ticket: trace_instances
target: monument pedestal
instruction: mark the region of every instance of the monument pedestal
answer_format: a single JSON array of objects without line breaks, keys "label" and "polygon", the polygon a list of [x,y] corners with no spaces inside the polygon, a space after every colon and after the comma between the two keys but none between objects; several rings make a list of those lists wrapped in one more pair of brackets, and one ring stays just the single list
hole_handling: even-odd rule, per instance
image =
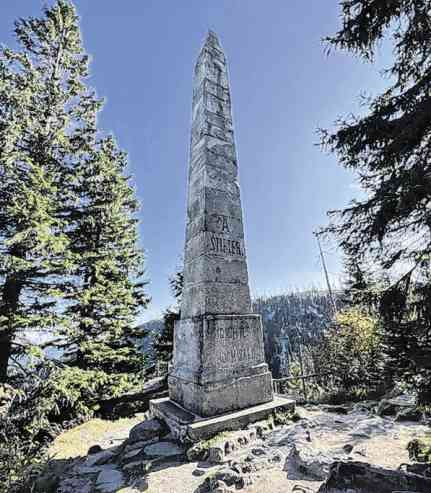
[{"label": "monument pedestal", "polygon": [[271,401],[273,396],[271,375],[265,362],[261,317],[255,314],[235,315],[220,315],[205,315],[177,321],[175,326],[174,355],[173,369],[168,379],[170,398],[184,408],[202,417],[209,417]]},{"label": "monument pedestal", "polygon": [[179,405],[168,398],[153,399],[150,403],[150,411],[151,415],[165,422],[170,429],[174,437],[182,441],[196,442],[204,440],[224,431],[233,431],[242,429],[255,422],[263,420],[268,418],[276,412],[281,412],[294,411],[295,407],[295,401],[288,398],[277,395],[270,402],[209,418],[205,418],[186,410]]}]

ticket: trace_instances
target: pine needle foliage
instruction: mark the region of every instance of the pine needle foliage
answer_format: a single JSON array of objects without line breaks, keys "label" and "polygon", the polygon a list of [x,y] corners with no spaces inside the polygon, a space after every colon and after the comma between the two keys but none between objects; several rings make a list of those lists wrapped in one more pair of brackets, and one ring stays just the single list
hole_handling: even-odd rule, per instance
[{"label": "pine needle foliage", "polygon": [[388,79],[388,88],[377,97],[363,99],[368,112],[362,117],[353,116],[339,120],[335,131],[322,131],[322,143],[329,150],[336,153],[342,166],[355,172],[366,198],[355,200],[346,209],[329,212],[332,220],[326,231],[337,235],[344,251],[358,266],[366,260],[382,269],[392,286],[383,290],[380,309],[385,328],[388,353],[394,363],[393,372],[415,384],[418,390],[431,397],[431,371],[423,356],[431,351],[431,320],[428,308],[430,301],[429,293],[431,246],[431,2],[427,0],[346,0],[341,2],[342,28],[333,36],[326,39],[330,51],[334,48],[348,51],[370,62],[375,61],[378,47],[384,41],[393,47],[393,61],[384,74]]},{"label": "pine needle foliage", "polygon": [[32,327],[41,330],[51,329],[61,336],[62,346],[68,357],[68,363],[81,369],[137,377],[143,366],[143,355],[136,350],[135,342],[142,332],[133,329],[135,316],[149,301],[145,291],[143,251],[138,246],[137,202],[134,190],[126,173],[127,157],[118,147],[113,137],[101,133],[97,127],[97,117],[103,103],[88,85],[89,59],[83,48],[77,12],[69,0],[58,0],[50,7],[45,8],[41,18],[20,19],[14,26],[19,48],[15,51],[3,47],[0,58],[0,245],[3,254],[0,263],[1,300],[0,380],[7,378],[7,368],[14,351],[18,333]]},{"label": "pine needle foliage", "polygon": [[180,307],[183,288],[184,283],[183,270],[179,269],[175,274],[170,277],[169,282],[172,294],[176,301],[175,305],[166,309],[163,315],[163,328],[162,330],[155,339],[154,346],[157,361],[162,362],[168,362],[172,359],[173,351],[175,322],[180,319]]},{"label": "pine needle foliage", "polygon": [[101,370],[111,373],[134,373],[142,371],[144,364],[144,355],[137,350],[136,340],[144,335],[139,328],[134,329],[134,321],[139,310],[146,306],[149,300],[146,294],[143,267],[143,252],[137,247],[138,239],[137,221],[134,216],[139,206],[128,178],[124,173],[127,165],[126,155],[120,151],[111,136],[97,142],[88,158],[77,166],[77,180],[74,189],[76,196],[76,205],[71,211],[71,229],[68,235],[74,260],[73,279],[65,289],[69,303],[65,312],[68,323],[66,336],[74,343],[72,364],[84,369]]},{"label": "pine needle foliage", "polygon": [[19,47],[16,51],[3,47],[0,52],[0,284],[1,291],[0,318],[0,381],[5,381],[10,357],[21,350],[13,341],[17,333],[32,328],[42,329],[52,327],[59,321],[54,309],[56,289],[71,266],[64,214],[68,198],[64,185],[68,180],[70,167],[88,148],[84,128],[94,135],[95,123],[82,101],[91,97],[80,80],[87,75],[87,58],[82,49],[76,13],[69,2],[58,1],[53,8],[45,10],[43,18],[21,19],[15,23],[15,33]]}]

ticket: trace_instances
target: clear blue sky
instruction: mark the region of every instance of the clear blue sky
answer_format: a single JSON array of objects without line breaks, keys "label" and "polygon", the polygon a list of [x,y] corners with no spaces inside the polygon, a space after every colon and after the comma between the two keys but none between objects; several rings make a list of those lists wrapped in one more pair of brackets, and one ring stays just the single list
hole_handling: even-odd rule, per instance
[{"label": "clear blue sky", "polygon": [[[90,83],[107,102],[99,120],[101,126],[115,135],[122,147],[129,153],[130,167],[142,205],[141,239],[147,253],[147,271],[150,281],[149,290],[153,300],[143,319],[155,318],[172,301],[167,277],[174,272],[183,251],[185,224],[186,181],[191,111],[192,73],[196,57],[208,29],[216,31],[228,57],[244,214],[251,289],[254,295],[277,293],[286,288],[307,288],[312,285],[323,286],[323,279],[312,231],[326,222],[325,211],[345,205],[357,192],[353,177],[337,165],[334,157],[323,154],[317,146],[316,128],[331,126],[336,117],[359,110],[358,95],[363,91],[373,94],[381,90],[384,84],[375,68],[345,54],[325,55],[321,38],[336,31],[340,24],[338,0],[289,1],[285,0],[76,0],[86,49],[93,58]],[[0,42],[13,45],[12,29],[14,18],[38,15],[45,2],[38,0],[2,0],[0,7]],[[341,269],[337,252],[328,252],[330,274],[336,279]]]}]

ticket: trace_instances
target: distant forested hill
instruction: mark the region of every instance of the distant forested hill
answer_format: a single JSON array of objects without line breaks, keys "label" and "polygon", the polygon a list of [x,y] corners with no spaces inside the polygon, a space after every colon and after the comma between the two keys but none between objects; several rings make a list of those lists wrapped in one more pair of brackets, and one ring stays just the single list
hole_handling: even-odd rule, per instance
[{"label": "distant forested hill", "polygon": [[148,364],[154,364],[155,356],[154,352],[153,347],[154,338],[162,331],[164,324],[163,319],[155,319],[144,323],[141,327],[144,328],[147,333],[147,335],[140,341],[139,346],[140,350],[146,354],[149,358]]},{"label": "distant forested hill", "polygon": [[329,296],[327,291],[313,289],[308,291],[300,292],[294,292],[268,297],[259,297],[253,301],[253,311],[262,315],[264,330],[265,347],[266,359],[272,371],[274,377],[278,378],[287,374],[289,358],[298,351],[298,342],[301,341],[305,346],[309,346],[318,340],[323,331],[330,323],[333,311],[331,305]]}]

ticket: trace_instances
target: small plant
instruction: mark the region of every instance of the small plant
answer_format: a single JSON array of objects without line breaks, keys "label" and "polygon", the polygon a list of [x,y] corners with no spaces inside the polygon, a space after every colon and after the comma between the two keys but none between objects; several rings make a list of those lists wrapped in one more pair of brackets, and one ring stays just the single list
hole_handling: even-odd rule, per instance
[{"label": "small plant", "polygon": [[301,418],[299,414],[295,411],[276,411],[273,415],[273,421],[274,425],[279,426],[290,424],[299,421]]},{"label": "small plant", "polygon": [[414,439],[408,443],[407,448],[409,454],[409,458],[412,460],[423,463],[431,463],[431,435],[426,435],[418,439]]}]

